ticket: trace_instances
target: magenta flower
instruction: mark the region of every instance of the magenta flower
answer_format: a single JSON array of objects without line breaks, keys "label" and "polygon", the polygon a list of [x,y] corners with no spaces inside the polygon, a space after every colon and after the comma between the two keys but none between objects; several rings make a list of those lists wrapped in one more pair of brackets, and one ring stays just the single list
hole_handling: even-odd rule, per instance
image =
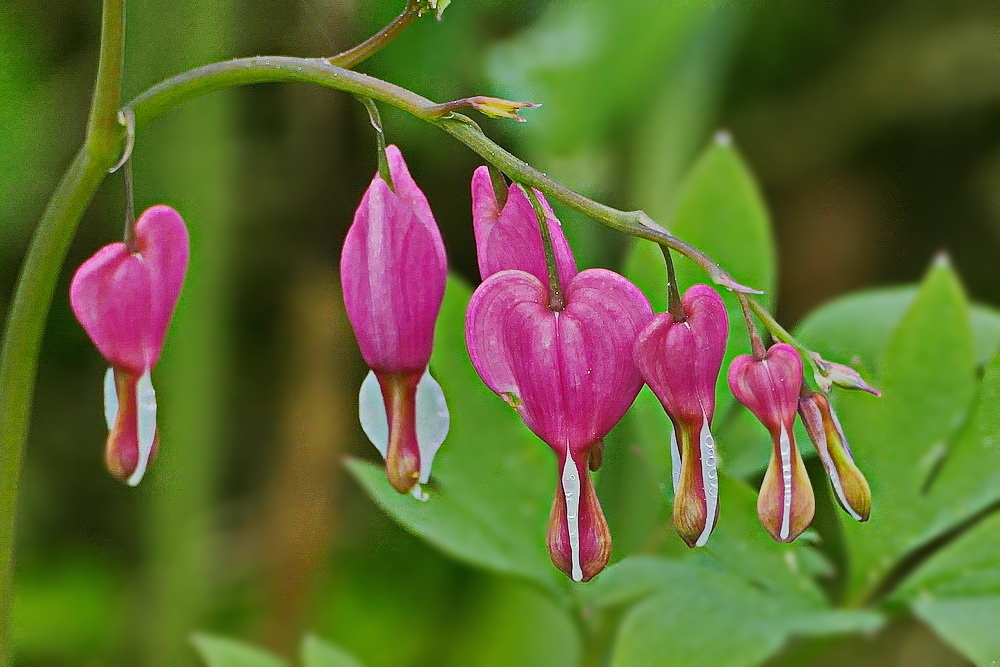
[{"label": "magenta flower", "polygon": [[741,355],[734,360],[728,371],[729,385],[735,397],[751,411],[767,428],[772,438],[773,449],[758,499],[758,514],[761,522],[776,541],[791,542],[810,524],[814,514],[815,504],[813,491],[794,437],[794,424],[803,378],[802,360],[792,346],[781,343],[771,346],[762,359],[749,355]]},{"label": "magenta flower", "polygon": [[390,145],[386,151],[395,192],[377,173],[357,209],[342,250],[341,275],[346,309],[364,359],[371,370],[360,388],[359,414],[363,430],[385,459],[388,479],[397,491],[425,498],[418,486],[428,481],[434,456],[448,432],[449,417],[442,390],[427,370],[432,350],[434,327],[444,295],[447,266],[443,243],[426,198],[414,182],[398,149]]},{"label": "magenta flower", "polygon": [[558,455],[559,487],[551,512],[548,533],[548,550],[555,565],[576,581],[587,581],[603,569],[610,557],[611,537],[588,471],[588,462],[599,459],[602,439],[628,410],[643,382],[630,357],[634,339],[653,313],[641,292],[622,276],[600,268],[577,273],[564,287],[565,307],[558,311],[551,310],[548,284],[522,270],[504,270],[490,276],[474,293],[467,314],[466,340],[472,362],[485,384],[517,410],[528,427]]},{"label": "magenta flower", "polygon": [[[474,172],[471,185],[474,228],[480,272],[483,281],[500,270],[517,269],[531,273],[545,285],[548,281],[546,260],[536,215],[530,201],[521,186],[513,184],[508,187],[506,202],[501,210],[486,166],[481,166]],[[545,210],[561,285],[567,285],[577,272],[575,261],[559,222],[542,194],[536,190],[535,194]]]},{"label": "magenta flower", "polygon": [[725,350],[728,333],[728,318],[722,298],[707,285],[694,285],[685,293],[681,302],[686,318],[677,322],[670,313],[657,314],[639,335],[634,344],[634,359],[642,377],[659,399],[672,422],[671,449],[674,494],[673,521],[678,534],[691,547],[705,545],[715,525],[719,510],[717,460],[711,425],[714,414],[716,385]]},{"label": "magenta flower", "polygon": [[799,399],[799,413],[827,473],[839,504],[853,519],[863,522],[869,520],[871,508],[871,491],[866,479],[854,462],[853,455],[837,416],[825,395],[817,392],[813,392]]},{"label": "magenta flower", "polygon": [[155,394],[151,380],[151,371],[159,360],[168,326],[182,286],[188,263],[189,239],[185,225],[179,214],[169,206],[157,205],[144,211],[134,225],[134,248],[120,242],[105,246],[79,267],[70,284],[70,300],[75,316],[110,366],[106,374],[104,388],[105,416],[109,432],[105,453],[107,466],[114,476],[132,486],[140,482],[158,447]]}]

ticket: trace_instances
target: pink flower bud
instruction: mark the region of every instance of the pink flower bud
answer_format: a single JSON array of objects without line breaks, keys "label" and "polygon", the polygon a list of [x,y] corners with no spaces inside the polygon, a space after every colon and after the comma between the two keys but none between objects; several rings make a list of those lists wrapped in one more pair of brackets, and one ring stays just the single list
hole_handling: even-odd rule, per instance
[{"label": "pink flower bud", "polygon": [[871,508],[871,491],[866,479],[856,465],[849,445],[837,416],[825,395],[814,392],[799,399],[799,413],[827,473],[839,504],[855,520],[863,522],[869,520]]},{"label": "pink flower bud", "polygon": [[732,362],[728,374],[729,385],[735,397],[751,411],[769,431],[774,446],[758,499],[758,514],[762,523],[776,541],[791,542],[812,522],[815,506],[814,495],[794,435],[794,423],[802,381],[803,368],[801,358],[791,345],[780,343],[770,347],[762,360],[749,355],[741,355]]},{"label": "pink flower bud", "polygon": [[388,480],[397,491],[423,497],[417,484],[428,482],[432,460],[448,430],[448,414],[441,388],[428,372],[435,323],[443,299],[447,268],[444,245],[426,198],[411,177],[398,148],[390,145],[386,151],[395,192],[376,174],[361,201],[345,240],[341,258],[341,277],[347,314],[355,333],[363,359],[372,370],[362,385],[359,401],[359,414],[365,433],[386,459]]},{"label": "pink flower bud", "polygon": [[151,372],[160,357],[167,329],[181,289],[188,264],[189,238],[182,217],[170,206],[158,205],[148,209],[135,221],[135,249],[119,242],[105,246],[80,266],[70,283],[70,301],[74,314],[95,345],[111,366],[105,377],[105,414],[109,432],[106,448],[106,462],[113,475],[133,486],[138,484],[155,454],[158,443],[155,395],[151,381]]},{"label": "pink flower bud", "polygon": [[[532,274],[544,284],[548,282],[547,265],[536,215],[530,201],[520,185],[509,185],[506,202],[501,210],[491,181],[488,168],[484,166],[476,169],[472,179],[472,196],[473,220],[480,274],[483,280],[496,272],[507,269],[518,269]],[[542,194],[534,191],[545,210],[561,285],[567,286],[577,272],[575,261],[560,224]]]},{"label": "pink flower bud", "polygon": [[467,313],[466,340],[472,363],[487,386],[516,409],[528,427],[555,451],[559,459],[559,487],[550,519],[548,545],[553,563],[576,581],[589,580],[605,566],[610,555],[611,538],[587,469],[601,440],[624,415],[643,383],[630,355],[635,338],[651,317],[650,305],[640,291],[622,276],[599,268],[581,272],[564,286],[565,306],[561,311],[550,310],[548,283],[525,271],[508,270],[490,275],[474,293]]},{"label": "pink flower bud", "polygon": [[694,285],[685,294],[681,302],[687,319],[677,323],[669,312],[655,316],[634,342],[634,360],[643,378],[657,396],[672,422],[671,447],[674,492],[673,521],[678,534],[691,547],[705,545],[715,525],[719,510],[717,456],[710,428],[714,414],[716,384],[724,355],[728,333],[728,318],[722,298],[707,285]]}]

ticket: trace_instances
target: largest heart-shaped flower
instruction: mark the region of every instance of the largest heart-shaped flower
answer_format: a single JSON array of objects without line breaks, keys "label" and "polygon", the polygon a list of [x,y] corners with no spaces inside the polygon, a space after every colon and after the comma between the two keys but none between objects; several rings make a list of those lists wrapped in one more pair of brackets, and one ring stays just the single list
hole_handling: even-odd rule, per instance
[{"label": "largest heart-shaped flower", "polygon": [[529,272],[508,269],[491,275],[474,293],[467,315],[466,340],[472,363],[486,385],[516,409],[528,427],[557,453],[559,468],[559,487],[551,512],[548,533],[548,547],[553,563],[576,581],[587,581],[604,568],[610,556],[611,537],[587,469],[592,453],[601,446],[601,440],[629,409],[643,383],[632,359],[632,347],[637,335],[652,317],[651,307],[641,292],[624,277],[600,268],[577,273],[564,287],[565,306],[559,310],[550,309],[550,288]]}]

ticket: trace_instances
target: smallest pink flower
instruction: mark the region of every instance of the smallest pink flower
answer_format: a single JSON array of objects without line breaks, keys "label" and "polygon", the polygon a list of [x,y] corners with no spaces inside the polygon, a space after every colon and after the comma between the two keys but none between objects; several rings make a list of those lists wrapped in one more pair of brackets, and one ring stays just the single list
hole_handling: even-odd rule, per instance
[{"label": "smallest pink flower", "polygon": [[776,541],[791,542],[811,524],[815,508],[814,494],[794,436],[794,423],[799,404],[799,397],[803,379],[803,368],[801,358],[792,346],[782,343],[772,345],[761,359],[748,355],[741,355],[732,362],[728,374],[729,385],[735,397],[753,413],[769,431],[773,445],[771,456],[758,499],[758,514],[761,522]]},{"label": "smallest pink flower", "polygon": [[134,224],[134,248],[120,242],[105,246],[79,267],[70,284],[70,300],[75,316],[111,367],[106,374],[104,392],[106,421],[109,429],[105,455],[111,473],[133,487],[140,482],[158,447],[155,394],[151,380],[151,371],[159,360],[168,326],[178,299],[188,264],[189,238],[182,217],[170,206],[159,205],[146,209]]}]

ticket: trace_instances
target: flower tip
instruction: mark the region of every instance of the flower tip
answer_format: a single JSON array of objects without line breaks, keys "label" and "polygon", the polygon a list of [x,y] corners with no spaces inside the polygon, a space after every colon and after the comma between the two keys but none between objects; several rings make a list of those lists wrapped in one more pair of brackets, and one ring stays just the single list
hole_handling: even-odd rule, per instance
[{"label": "flower tip", "polygon": [[834,385],[846,389],[863,391],[880,398],[882,395],[880,391],[867,383],[858,371],[848,365],[827,361],[820,357],[816,360],[817,369],[813,376],[817,383],[825,392],[829,392]]},{"label": "flower tip", "polygon": [[513,101],[499,98],[484,96],[470,98],[470,105],[478,111],[491,118],[502,118],[511,119],[521,122],[526,122],[526,119],[518,115],[521,109],[530,108],[537,108],[541,106],[540,104],[520,101]]},{"label": "flower tip", "polygon": [[610,559],[612,542],[610,532],[586,467],[590,452],[578,452],[579,461],[574,461],[572,451],[566,455],[560,477],[559,489],[554,500],[548,527],[547,546],[553,564],[575,582],[587,582],[603,570]]}]

